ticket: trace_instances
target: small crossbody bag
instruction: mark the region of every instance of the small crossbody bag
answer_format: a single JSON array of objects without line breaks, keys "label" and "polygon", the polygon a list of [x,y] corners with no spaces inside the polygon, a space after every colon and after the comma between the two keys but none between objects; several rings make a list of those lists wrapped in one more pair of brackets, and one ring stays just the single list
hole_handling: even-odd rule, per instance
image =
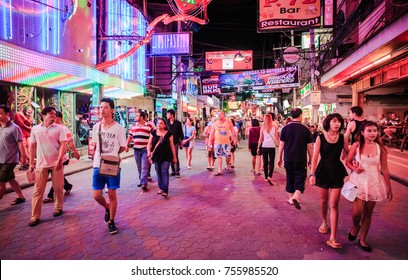
[{"label": "small crossbody bag", "polygon": [[102,142],[101,131],[102,121],[100,124],[98,133],[99,141],[100,158],[99,175],[111,177],[115,177],[119,175],[120,160],[120,156],[107,155],[103,155],[102,148]]}]

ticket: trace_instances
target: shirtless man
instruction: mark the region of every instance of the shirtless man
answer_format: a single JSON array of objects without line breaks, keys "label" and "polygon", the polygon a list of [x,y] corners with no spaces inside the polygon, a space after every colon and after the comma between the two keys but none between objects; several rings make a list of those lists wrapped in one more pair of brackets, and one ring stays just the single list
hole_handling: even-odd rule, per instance
[{"label": "shirtless man", "polygon": [[210,143],[214,143],[214,150],[215,156],[218,161],[218,171],[214,176],[218,176],[222,175],[222,157],[224,156],[226,159],[226,170],[228,174],[230,172],[229,165],[230,167],[231,153],[231,137],[232,139],[232,144],[236,146],[237,137],[236,133],[230,120],[225,118],[224,112],[220,111],[218,114],[218,119],[212,126],[210,137]]}]

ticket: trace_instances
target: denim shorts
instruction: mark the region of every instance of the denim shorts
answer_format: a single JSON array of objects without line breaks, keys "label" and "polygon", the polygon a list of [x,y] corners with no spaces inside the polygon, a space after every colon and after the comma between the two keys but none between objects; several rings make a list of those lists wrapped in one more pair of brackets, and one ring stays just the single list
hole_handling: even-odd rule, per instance
[{"label": "denim shorts", "polygon": [[120,188],[120,177],[121,171],[119,168],[119,174],[115,177],[113,177],[103,176],[99,174],[99,168],[95,167],[93,169],[93,177],[92,190],[103,190],[106,184],[108,189],[116,189]]}]

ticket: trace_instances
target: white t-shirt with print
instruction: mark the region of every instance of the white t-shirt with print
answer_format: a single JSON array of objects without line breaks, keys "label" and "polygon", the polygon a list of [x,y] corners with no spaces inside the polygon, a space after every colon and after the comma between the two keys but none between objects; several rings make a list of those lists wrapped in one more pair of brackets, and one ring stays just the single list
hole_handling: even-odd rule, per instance
[{"label": "white t-shirt with print", "polygon": [[[126,147],[126,131],[122,126],[115,122],[112,126],[107,129],[105,129],[102,125],[101,132],[102,146],[102,150],[104,155],[109,155],[118,156],[118,154],[120,147]],[[93,163],[93,167],[99,167],[100,163],[99,138],[99,134],[98,136],[100,125],[101,127],[101,121],[93,127],[92,136],[92,142],[94,142],[96,146]]]}]

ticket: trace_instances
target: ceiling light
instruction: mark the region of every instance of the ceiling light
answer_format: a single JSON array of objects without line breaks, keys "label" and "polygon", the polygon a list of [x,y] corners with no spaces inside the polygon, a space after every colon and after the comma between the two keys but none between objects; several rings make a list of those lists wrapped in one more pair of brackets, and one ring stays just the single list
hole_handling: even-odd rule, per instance
[{"label": "ceiling light", "polygon": [[238,53],[235,55],[234,60],[235,61],[243,61],[245,58],[244,57],[240,52],[239,50]]}]

